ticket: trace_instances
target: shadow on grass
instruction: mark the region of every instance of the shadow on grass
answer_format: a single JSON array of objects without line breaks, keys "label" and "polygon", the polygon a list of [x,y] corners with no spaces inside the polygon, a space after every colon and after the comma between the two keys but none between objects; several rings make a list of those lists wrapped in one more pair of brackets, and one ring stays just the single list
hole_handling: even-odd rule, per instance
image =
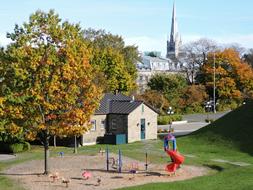
[{"label": "shadow on grass", "polygon": [[220,166],[216,165],[213,165],[205,164],[202,166],[204,166],[217,171],[220,172],[224,170],[224,168]]},{"label": "shadow on grass", "polygon": [[237,147],[242,152],[247,153],[253,156],[252,142],[253,136],[253,129],[252,125],[253,119],[252,115],[253,115],[253,100],[247,100],[246,104],[232,111],[205,127],[199,130],[192,133],[192,138],[199,138],[204,140],[208,143],[214,143],[218,145],[221,144],[227,144],[231,146]]},{"label": "shadow on grass", "polygon": [[[129,171],[128,170],[124,170],[120,173],[116,170],[109,170],[109,171],[102,169],[82,169],[85,170],[92,172],[92,171],[95,172],[100,172],[107,173],[116,174],[114,175],[119,174],[123,175],[126,174],[133,174]],[[164,175],[158,172],[155,172],[142,170],[141,171],[137,171],[139,172],[133,175],[144,174],[147,176],[162,176]],[[115,177],[111,177],[114,178],[124,178],[121,176],[113,176]]]}]

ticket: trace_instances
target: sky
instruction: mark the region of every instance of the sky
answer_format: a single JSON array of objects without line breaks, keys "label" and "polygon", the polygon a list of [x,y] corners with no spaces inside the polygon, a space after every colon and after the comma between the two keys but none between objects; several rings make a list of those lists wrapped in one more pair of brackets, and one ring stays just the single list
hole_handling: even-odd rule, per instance
[{"label": "sky", "polygon": [[[140,51],[161,51],[164,56],[166,49],[166,41],[170,32],[171,18],[172,14],[173,0],[9,0],[2,0],[0,8],[0,45],[5,46],[10,42],[6,37],[6,32],[12,32],[15,24],[21,24],[28,21],[30,15],[37,10],[47,11],[53,9],[58,13],[63,20],[67,20],[72,23],[79,23],[84,28],[104,29],[109,33],[121,35],[124,39],[127,45],[134,45],[138,46]],[[175,0],[177,19],[179,31],[182,37],[183,44],[202,38],[208,38],[216,41],[219,43],[237,43],[246,48],[253,48],[253,0]]]}]

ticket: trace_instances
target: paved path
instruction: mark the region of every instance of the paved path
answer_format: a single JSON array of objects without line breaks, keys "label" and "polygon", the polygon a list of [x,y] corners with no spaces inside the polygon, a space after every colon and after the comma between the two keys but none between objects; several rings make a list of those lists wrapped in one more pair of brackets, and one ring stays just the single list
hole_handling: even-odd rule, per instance
[{"label": "paved path", "polygon": [[211,161],[219,162],[223,163],[227,163],[238,166],[243,166],[241,167],[246,166],[250,166],[251,164],[244,162],[232,162],[227,160],[219,159],[212,159]]},{"label": "paved path", "polygon": [[15,155],[5,154],[0,154],[0,161],[8,160],[13,159],[17,158],[16,157]]},{"label": "paved path", "polygon": [[[172,124],[172,126],[170,127],[174,128],[174,133],[172,133],[176,136],[181,136],[189,134],[209,124],[205,122],[190,122],[192,123],[176,124]],[[171,125],[158,125],[158,129],[166,129],[168,130],[170,126]]]},{"label": "paved path", "polygon": [[231,111],[227,111],[225,112],[220,112],[214,113],[216,114],[209,112],[210,113],[196,114],[183,115],[183,120],[187,120],[189,122],[204,122],[207,118],[215,120],[220,118],[221,117],[222,117]]}]

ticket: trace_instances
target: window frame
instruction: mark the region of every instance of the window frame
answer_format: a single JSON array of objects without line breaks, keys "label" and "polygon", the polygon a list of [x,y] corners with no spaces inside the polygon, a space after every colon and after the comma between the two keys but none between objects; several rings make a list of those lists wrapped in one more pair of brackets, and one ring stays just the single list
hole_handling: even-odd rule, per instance
[{"label": "window frame", "polygon": [[92,126],[90,129],[90,131],[96,131],[96,120],[91,120],[90,122]]}]

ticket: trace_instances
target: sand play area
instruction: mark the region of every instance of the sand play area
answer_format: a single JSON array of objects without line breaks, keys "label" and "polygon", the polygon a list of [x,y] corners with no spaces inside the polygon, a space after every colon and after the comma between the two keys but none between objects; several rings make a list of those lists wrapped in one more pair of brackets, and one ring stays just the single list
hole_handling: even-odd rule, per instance
[{"label": "sand play area", "polygon": [[[140,162],[126,157],[122,157],[122,173],[117,173],[117,165],[112,167],[111,162],[109,172],[106,171],[106,162],[105,155],[99,154],[92,156],[72,156],[56,157],[50,158],[50,172],[53,174],[57,173],[59,179],[53,179],[51,174],[51,177],[42,175],[44,164],[43,160],[37,160],[31,161],[14,166],[5,171],[4,170],[4,175],[13,179],[27,190],[60,190],[64,189],[77,190],[81,189],[92,190],[105,190],[121,188],[125,187],[157,182],[169,182],[188,179],[207,174],[207,169],[202,167],[182,165],[180,169],[177,170],[176,174],[170,175],[164,169],[167,163],[159,164],[161,165],[149,163],[147,172],[145,169],[145,163]],[[82,175],[86,170],[91,176],[86,181]],[[138,169],[136,174],[134,174],[129,172],[133,167]],[[66,183],[62,183],[62,178],[69,182],[66,188]],[[117,155],[112,155],[116,158],[117,158]]]}]

